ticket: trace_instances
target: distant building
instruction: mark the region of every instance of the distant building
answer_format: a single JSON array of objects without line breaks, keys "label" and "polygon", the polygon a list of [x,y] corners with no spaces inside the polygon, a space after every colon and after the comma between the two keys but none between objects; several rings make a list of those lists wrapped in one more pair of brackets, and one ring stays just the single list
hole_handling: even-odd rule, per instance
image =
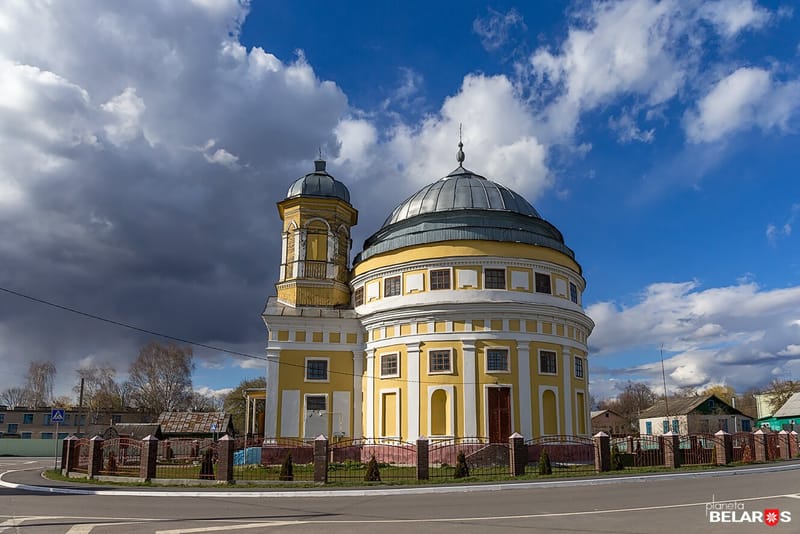
[{"label": "distant building", "polygon": [[[79,414],[76,408],[65,409],[64,421],[57,425],[51,419],[51,408],[0,407],[0,438],[41,439],[63,439],[78,431]],[[140,412],[132,411],[114,411],[98,414],[87,414],[85,408],[80,415],[80,435],[90,435],[89,427],[98,425],[104,428],[115,424],[134,423],[145,423],[151,421],[151,416]]]},{"label": "distant building", "polygon": [[638,422],[640,435],[660,435],[670,431],[680,434],[705,433],[714,433],[720,430],[731,433],[742,431],[748,432],[753,430],[753,420],[715,395],[709,395],[676,399],[670,399],[667,406],[663,399],[659,401],[653,406],[640,413]]},{"label": "distant building", "polygon": [[800,430],[800,392],[793,394],[775,413],[767,417],[759,418],[758,425],[765,426],[777,431],[784,430],[790,431],[795,430]]},{"label": "distant building", "polygon": [[591,412],[591,419],[592,435],[602,431],[610,435],[626,435],[631,433],[632,429],[629,420],[613,410],[599,410]]},{"label": "distant building", "polygon": [[220,437],[225,434],[233,436],[235,432],[232,420],[232,416],[224,412],[166,412],[159,415],[158,422],[165,439],[174,438],[209,438]]}]

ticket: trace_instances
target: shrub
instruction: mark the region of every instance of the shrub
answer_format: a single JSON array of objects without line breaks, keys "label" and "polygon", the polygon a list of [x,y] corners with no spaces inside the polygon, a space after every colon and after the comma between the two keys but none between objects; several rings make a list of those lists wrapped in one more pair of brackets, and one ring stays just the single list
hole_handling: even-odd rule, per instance
[{"label": "shrub", "polygon": [[370,482],[381,481],[379,465],[373,453],[367,465],[367,470],[365,474],[364,480]]},{"label": "shrub", "polygon": [[612,449],[611,456],[611,470],[624,470],[623,459],[618,446],[614,445]]},{"label": "shrub", "polygon": [[552,467],[549,456],[546,449],[543,446],[541,451],[538,465],[538,469],[539,475],[552,475]]},{"label": "shrub", "polygon": [[214,454],[212,449],[206,449],[203,454],[203,457],[201,463],[201,467],[199,477],[201,479],[214,479]]},{"label": "shrub", "polygon": [[461,478],[469,476],[469,468],[466,461],[465,455],[463,451],[459,451],[457,458],[454,475],[455,478]]},{"label": "shrub", "polygon": [[110,474],[115,474],[117,470],[117,464],[116,457],[114,452],[110,452],[107,460],[106,471]]},{"label": "shrub", "polygon": [[293,481],[293,470],[292,455],[288,454],[285,459],[281,466],[279,480],[284,481]]},{"label": "shrub", "polygon": [[749,444],[745,444],[742,453],[742,462],[745,463],[752,463],[753,461],[753,455],[751,450],[749,446]]}]

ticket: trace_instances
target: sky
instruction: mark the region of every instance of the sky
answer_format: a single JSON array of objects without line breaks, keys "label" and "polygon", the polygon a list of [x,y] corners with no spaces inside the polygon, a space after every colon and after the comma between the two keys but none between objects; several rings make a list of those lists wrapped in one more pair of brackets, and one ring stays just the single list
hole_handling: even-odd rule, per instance
[{"label": "sky", "polygon": [[[400,201],[454,169],[460,123],[468,168],[521,193],[562,232],[582,267],[588,285],[582,303],[597,326],[589,340],[591,391],[596,400],[615,396],[629,380],[642,381],[661,391],[661,354],[669,389],[727,384],[741,391],[800,375],[800,14],[792,2],[660,0],[502,2],[365,2],[193,0],[151,0],[139,2],[0,0],[0,287],[126,324],[263,358],[267,332],[259,315],[275,284],[280,256],[280,223],[276,205],[322,150],[330,173],[347,185],[359,214],[352,255]],[[0,390],[22,384],[30,361],[52,360],[57,366],[56,393],[70,394],[80,367],[112,364],[121,378],[150,336],[0,292]],[[196,346],[195,389],[221,393],[263,372],[264,361]]]}]

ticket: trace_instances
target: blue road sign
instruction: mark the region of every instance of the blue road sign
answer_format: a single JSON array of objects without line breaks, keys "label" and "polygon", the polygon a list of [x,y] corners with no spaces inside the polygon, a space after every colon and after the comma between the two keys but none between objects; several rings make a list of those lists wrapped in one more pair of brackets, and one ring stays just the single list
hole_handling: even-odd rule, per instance
[{"label": "blue road sign", "polygon": [[65,409],[51,409],[51,417],[50,419],[52,423],[57,423],[64,422],[65,416]]}]

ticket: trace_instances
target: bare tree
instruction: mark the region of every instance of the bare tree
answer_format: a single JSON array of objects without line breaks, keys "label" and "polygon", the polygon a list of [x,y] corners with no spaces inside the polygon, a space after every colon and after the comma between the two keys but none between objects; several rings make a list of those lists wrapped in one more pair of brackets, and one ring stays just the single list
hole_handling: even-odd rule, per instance
[{"label": "bare tree", "polygon": [[[87,409],[88,420],[94,420],[102,413],[124,409],[123,386],[115,380],[117,372],[114,366],[106,365],[82,368],[77,371],[78,375],[84,382],[84,405]],[[80,385],[76,385],[73,390],[77,396],[80,392]]]},{"label": "bare tree", "polygon": [[791,396],[800,390],[800,381],[774,379],[764,391],[763,393],[770,396],[768,401],[771,410],[775,411],[782,407]]},{"label": "bare tree", "polygon": [[26,388],[28,392],[30,404],[34,407],[49,406],[53,396],[54,379],[56,372],[55,365],[51,362],[31,362],[26,379]]},{"label": "bare tree", "polygon": [[633,426],[633,422],[637,419],[640,412],[650,407],[655,403],[657,396],[648,385],[642,382],[628,382],[623,391],[618,395],[616,399],[600,401],[599,406],[602,409],[607,409],[615,411],[627,419],[630,425]]},{"label": "bare tree", "polygon": [[130,367],[129,374],[130,397],[132,405],[146,412],[156,415],[164,412],[185,410],[189,408],[192,394],[192,383],[191,374],[194,368],[192,347],[180,347],[174,344],[162,345],[156,342],[151,342],[140,350],[138,357]]},{"label": "bare tree", "polygon": [[52,407],[65,408],[71,408],[74,404],[74,400],[70,397],[66,395],[60,395],[62,396],[55,397],[52,402]]},{"label": "bare tree", "polygon": [[706,395],[713,394],[725,402],[729,404],[733,404],[736,402],[732,400],[736,398],[736,394],[735,390],[732,386],[722,385],[716,385],[708,388],[703,391],[702,395]]},{"label": "bare tree", "polygon": [[0,400],[5,405],[9,407],[22,406],[26,406],[28,402],[28,393],[26,389],[18,387],[11,388],[7,388],[0,393]]},{"label": "bare tree", "polygon": [[193,411],[198,412],[214,412],[219,411],[222,407],[222,403],[221,399],[214,395],[207,395],[194,391],[191,396],[189,408]]}]

